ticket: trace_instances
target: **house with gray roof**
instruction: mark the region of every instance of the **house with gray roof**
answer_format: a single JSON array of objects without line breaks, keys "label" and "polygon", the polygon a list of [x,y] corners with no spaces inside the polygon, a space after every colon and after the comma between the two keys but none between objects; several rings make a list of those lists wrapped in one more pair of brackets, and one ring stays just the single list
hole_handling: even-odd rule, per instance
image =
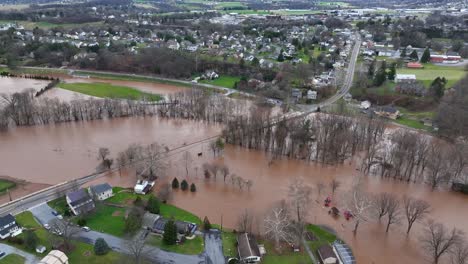
[{"label": "house with gray roof", "polygon": [[102,184],[94,185],[88,188],[88,191],[91,196],[92,197],[100,201],[105,200],[113,196],[113,192],[112,188],[109,184],[106,183]]},{"label": "house with gray roof", "polygon": [[71,210],[75,215],[79,215],[83,213],[86,213],[94,209],[95,205],[92,198],[89,194],[85,189],[79,189],[79,190],[67,193],[66,196],[66,200]]},{"label": "house with gray roof", "polygon": [[255,237],[247,233],[242,233],[237,236],[238,248],[238,252],[240,261],[244,263],[257,263],[261,261],[261,255],[259,246],[256,241]]},{"label": "house with gray roof", "polygon": [[13,237],[18,235],[22,233],[22,229],[17,225],[15,218],[11,214],[7,214],[7,215],[0,217],[0,237],[1,239],[5,239],[11,236]]}]

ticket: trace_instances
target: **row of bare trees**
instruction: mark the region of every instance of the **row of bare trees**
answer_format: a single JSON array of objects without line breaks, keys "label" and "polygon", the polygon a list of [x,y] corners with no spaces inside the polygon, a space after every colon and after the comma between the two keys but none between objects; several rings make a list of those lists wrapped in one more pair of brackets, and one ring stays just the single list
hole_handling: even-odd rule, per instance
[{"label": "row of bare trees", "polygon": [[125,150],[117,154],[116,161],[119,171],[124,168],[131,168],[135,170],[137,176],[140,177],[151,180],[158,178],[164,177],[166,172],[167,167],[167,163],[166,159],[169,149],[165,146],[156,142],[145,146],[138,144],[132,144],[128,146]]},{"label": "row of bare trees", "polygon": [[392,178],[408,182],[425,182],[435,189],[442,184],[457,181],[466,182],[466,174],[463,173],[468,163],[468,145],[461,143],[453,144],[418,133],[403,129],[399,129],[394,133],[388,139],[372,145],[365,153],[361,166],[361,170],[366,174],[372,172],[386,178]]},{"label": "row of bare trees", "polygon": [[218,176],[222,176],[224,185],[230,182],[232,186],[237,187],[241,192],[245,188],[249,192],[253,184],[253,180],[247,180],[231,172],[230,171],[228,166],[224,164],[219,164],[214,162],[212,163],[203,163],[202,167],[205,179],[212,179],[216,181]]},{"label": "row of bare trees", "polygon": [[381,140],[386,125],[380,119],[360,118],[356,119],[334,115],[328,115],[318,114],[311,118],[285,119],[273,124],[271,111],[253,108],[250,116],[238,116],[227,122],[226,128],[223,132],[226,142],[250,148],[268,150],[277,158],[283,155],[294,158],[319,161],[323,163],[336,164],[342,163],[359,151],[367,151]]}]

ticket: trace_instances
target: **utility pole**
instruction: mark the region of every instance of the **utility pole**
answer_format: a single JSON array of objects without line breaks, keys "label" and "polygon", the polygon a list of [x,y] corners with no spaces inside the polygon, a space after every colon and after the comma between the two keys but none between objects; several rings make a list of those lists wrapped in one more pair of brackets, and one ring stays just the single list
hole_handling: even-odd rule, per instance
[{"label": "utility pole", "polygon": [[9,196],[9,201],[12,201],[11,193],[9,189],[7,189],[7,192]]}]

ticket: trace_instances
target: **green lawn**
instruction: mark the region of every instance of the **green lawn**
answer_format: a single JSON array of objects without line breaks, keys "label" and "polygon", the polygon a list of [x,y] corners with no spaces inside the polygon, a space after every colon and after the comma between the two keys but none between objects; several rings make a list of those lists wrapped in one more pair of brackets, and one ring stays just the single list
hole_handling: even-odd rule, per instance
[{"label": "green lawn", "polygon": [[112,206],[104,205],[98,205],[95,211],[91,214],[86,217],[86,225],[92,229],[96,231],[110,234],[118,237],[122,237],[125,233],[124,231],[125,225],[125,208],[121,208]]},{"label": "green lawn", "polygon": [[311,263],[311,260],[305,250],[303,250],[300,252],[294,252],[291,250],[284,249],[286,251],[280,254],[275,252],[273,244],[268,241],[259,241],[260,244],[264,244],[267,253],[264,257],[262,263],[265,264],[298,264]]},{"label": "green lawn", "polygon": [[177,220],[190,222],[191,223],[195,223],[200,225],[202,223],[201,219],[197,216],[189,212],[175,206],[168,204],[161,204],[160,210],[160,214],[164,217],[168,218],[173,217]]},{"label": "green lawn", "polygon": [[310,247],[313,253],[318,257],[317,254],[317,250],[320,246],[334,242],[337,238],[336,235],[333,234],[324,229],[319,226],[315,225],[308,225],[306,229],[307,229],[307,231],[311,232],[316,236],[318,240],[314,241],[308,241]]},{"label": "green lawn", "polygon": [[161,236],[154,235],[150,235],[147,240],[147,243],[167,251],[183,254],[197,255],[202,253],[204,249],[204,242],[202,237],[197,235],[194,239],[190,240],[186,240],[182,243],[178,245],[167,245],[163,243],[162,238]]},{"label": "green lawn", "polygon": [[448,81],[447,88],[451,87],[458,81],[464,77],[466,73],[463,67],[456,67],[442,66],[430,64],[424,64],[424,69],[409,69],[405,68],[401,69],[397,69],[397,74],[415,74],[416,78],[424,83],[426,87],[429,87],[433,80],[437,77],[445,77]]},{"label": "green lawn", "polygon": [[229,88],[234,88],[236,82],[240,81],[241,78],[236,76],[229,76],[223,75],[216,79],[212,80],[200,80],[200,83],[204,83],[219,86]]},{"label": "green lawn", "polygon": [[227,231],[223,231],[222,234],[223,251],[225,256],[228,256],[233,257],[237,256],[237,239],[236,234]]},{"label": "green lawn", "polygon": [[102,98],[109,98],[126,99],[139,100],[143,98],[152,101],[158,101],[162,99],[160,95],[143,92],[133,88],[124,86],[119,86],[106,83],[60,83],[58,87],[68,90],[80,93]]},{"label": "green lawn", "polygon": [[423,123],[416,119],[410,118],[406,116],[403,116],[394,121],[395,122],[399,124],[413,128],[418,129],[429,131],[433,130],[431,129],[433,128],[424,125]]},{"label": "green lawn", "polygon": [[8,180],[0,179],[0,193],[4,192],[8,189],[10,189],[10,190],[16,187],[16,183]]},{"label": "green lawn", "polygon": [[[94,255],[93,250],[93,245],[89,245],[84,243],[75,241],[73,244],[75,248],[72,252],[67,252],[67,256],[69,257],[69,263],[73,264],[74,263],[101,264],[99,263],[114,263],[123,256],[114,252],[110,252],[104,256],[98,256]],[[21,226],[31,228],[35,228],[35,232],[39,239],[39,245],[44,245],[47,249],[46,253],[40,254],[36,253],[35,250],[29,250],[24,247],[24,245],[20,245],[9,243],[11,245],[15,247],[25,251],[33,254],[39,257],[43,257],[47,252],[51,250],[51,246],[49,237],[52,236],[46,230],[35,221],[31,212],[27,211],[22,213],[15,216],[17,223]],[[24,239],[24,233],[18,236]]]},{"label": "green lawn", "polygon": [[135,200],[137,197],[141,197],[141,199],[145,201],[149,198],[149,195],[144,195],[134,194],[133,190],[121,188],[122,187],[113,187],[113,191],[114,195],[111,197],[105,200],[106,203],[110,203],[124,205],[131,205]]},{"label": "green lawn", "polygon": [[15,254],[10,254],[4,257],[5,258],[0,259],[0,264],[24,264],[25,262],[25,258],[19,255]]},{"label": "green lawn", "polygon": [[68,209],[68,204],[67,204],[65,196],[58,198],[47,203],[50,207],[54,209],[60,214],[64,215],[66,210]]}]

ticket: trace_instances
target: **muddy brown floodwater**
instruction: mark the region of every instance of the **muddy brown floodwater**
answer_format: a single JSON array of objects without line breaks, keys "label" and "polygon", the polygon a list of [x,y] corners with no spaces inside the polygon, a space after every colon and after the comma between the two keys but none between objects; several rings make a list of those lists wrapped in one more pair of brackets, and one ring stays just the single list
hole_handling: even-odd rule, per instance
[{"label": "muddy brown floodwater", "polygon": [[21,92],[26,89],[32,89],[37,91],[45,87],[50,82],[48,81],[31,79],[21,78],[0,77],[0,94],[11,94],[17,92]]},{"label": "muddy brown floodwater", "polygon": [[[36,183],[47,184],[55,184],[93,173],[98,164],[97,151],[99,147],[109,147],[112,156],[132,143],[148,144],[156,141],[172,148],[217,135],[221,130],[220,126],[193,121],[152,117],[137,117],[87,122],[68,123],[53,125],[15,128],[0,134],[0,174]],[[270,159],[267,153],[231,146],[227,146],[222,156],[214,159],[207,142],[189,147],[193,160],[189,169],[188,181],[197,183],[197,193],[176,191],[171,202],[202,217],[208,216],[211,222],[220,223],[222,218],[224,227],[236,228],[237,217],[247,208],[255,213],[259,226],[266,211],[276,202],[287,197],[286,189],[291,180],[297,177],[303,177],[306,182],[312,186],[319,181],[327,183],[334,177],[343,183],[336,195],[337,208],[343,208],[342,194],[347,191],[358,175],[355,164],[347,164],[340,166],[328,167],[302,161],[283,159],[269,164]],[[423,225],[417,224],[408,238],[404,233],[406,226],[404,219],[400,224],[393,225],[390,232],[386,235],[384,226],[375,221],[361,224],[355,237],[352,233],[352,223],[340,218],[336,220],[329,216],[326,209],[322,207],[322,200],[330,193],[329,188],[320,198],[314,192],[314,205],[310,207],[309,222],[327,225],[335,229],[338,235],[352,247],[359,263],[391,264],[396,263],[427,263],[418,241]],[[365,176],[363,180],[364,186],[370,193],[391,192],[401,197],[406,194],[428,201],[432,206],[431,218],[443,223],[449,227],[456,227],[468,234],[468,196],[443,190],[431,192],[426,186],[419,184],[410,184],[384,180],[371,176]],[[202,176],[202,163],[214,161],[227,164],[231,172],[243,178],[253,180],[253,185],[250,191],[242,191],[228,183],[224,184],[221,176],[216,180],[205,181]],[[181,161],[181,153],[168,158],[169,167],[165,181],[169,181],[176,176],[181,180],[186,177],[185,168]],[[136,178],[125,172],[121,175],[117,173],[100,178],[94,182],[108,182],[113,185],[132,187]],[[0,202],[5,202],[5,196],[1,196]],[[196,154],[200,152],[204,154],[200,157]]]}]

